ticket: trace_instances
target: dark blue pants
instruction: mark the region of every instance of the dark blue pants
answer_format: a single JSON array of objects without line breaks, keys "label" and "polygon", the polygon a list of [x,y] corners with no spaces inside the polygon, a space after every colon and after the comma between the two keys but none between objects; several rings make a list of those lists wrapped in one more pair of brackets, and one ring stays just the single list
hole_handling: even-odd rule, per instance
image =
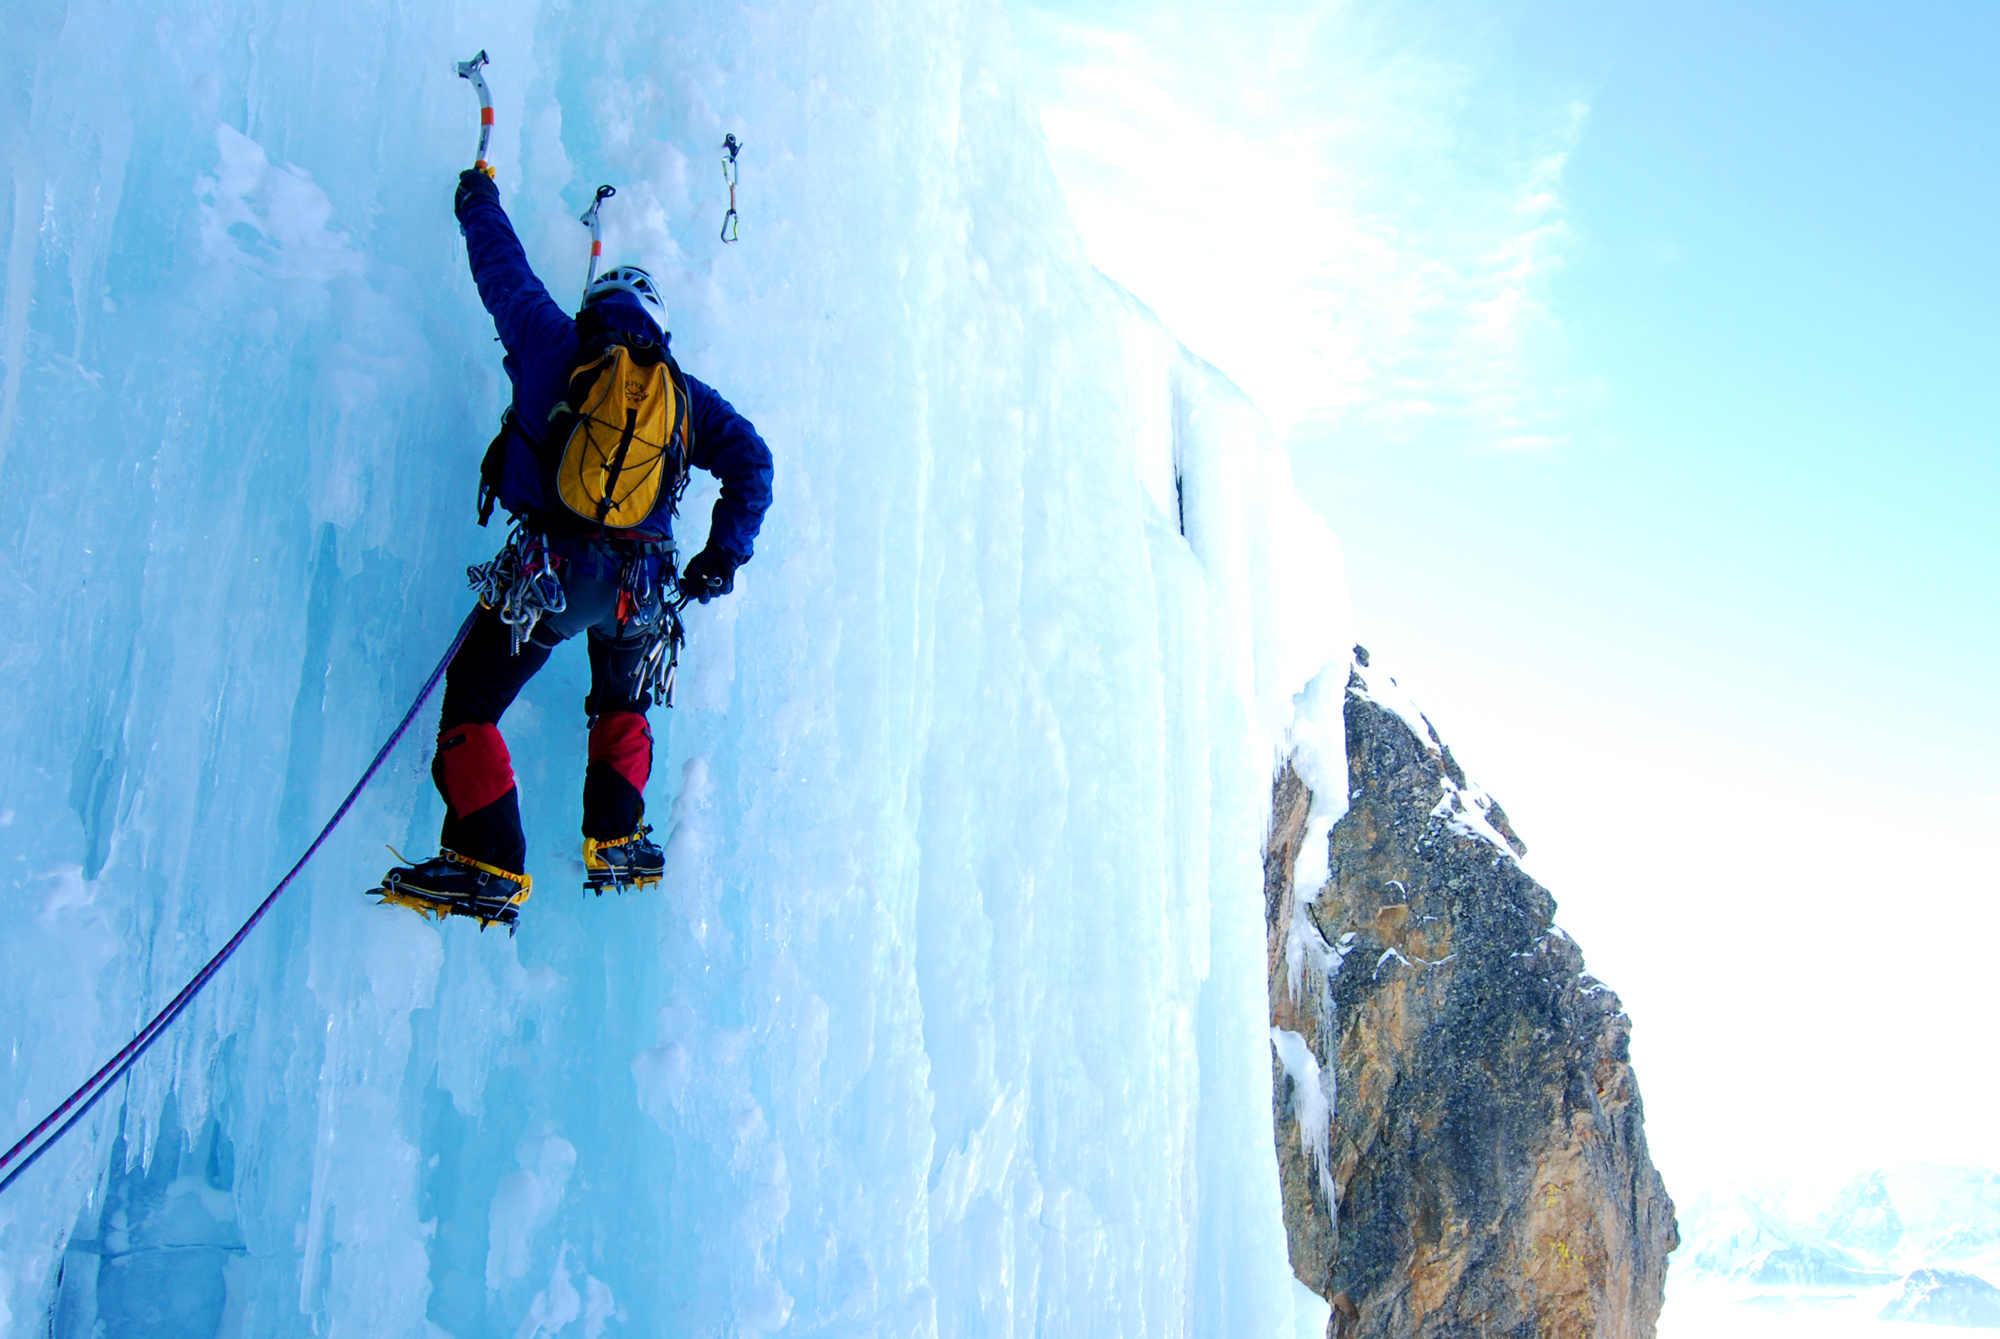
[{"label": "dark blue pants", "polygon": [[517,654],[510,654],[511,632],[493,609],[484,610],[448,668],[433,778],[447,806],[440,844],[456,853],[516,873],[524,873],[526,848],[513,769],[497,724],[526,683],[546,664],[554,648],[580,631],[587,633],[592,685],[584,707],[590,725],[589,758],[585,774],[582,829],[585,836],[604,841],[633,835],[643,821],[643,791],[651,770],[653,742],[645,714],[651,702],[638,683],[646,638],[627,635],[618,616],[617,582],[567,573],[563,578],[566,606],[562,613],[544,617]]}]

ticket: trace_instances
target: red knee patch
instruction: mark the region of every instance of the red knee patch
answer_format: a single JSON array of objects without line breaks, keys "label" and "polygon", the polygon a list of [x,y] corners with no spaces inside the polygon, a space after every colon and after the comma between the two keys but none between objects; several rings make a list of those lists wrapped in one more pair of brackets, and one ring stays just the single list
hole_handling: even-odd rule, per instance
[{"label": "red knee patch", "polygon": [[635,712],[611,712],[599,717],[589,732],[588,761],[608,765],[638,790],[643,791],[650,774],[653,742],[645,716]]},{"label": "red knee patch", "polygon": [[458,818],[465,818],[504,796],[516,786],[510,756],[498,728],[491,724],[472,723],[454,727],[440,733],[434,772],[447,803]]}]

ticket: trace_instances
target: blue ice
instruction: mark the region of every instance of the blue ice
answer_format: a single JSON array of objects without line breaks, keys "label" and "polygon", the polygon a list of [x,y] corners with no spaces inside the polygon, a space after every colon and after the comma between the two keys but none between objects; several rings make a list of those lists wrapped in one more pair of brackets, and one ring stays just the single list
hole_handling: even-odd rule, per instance
[{"label": "blue ice", "polygon": [[[10,1142],[123,1042],[226,938],[319,826],[421,682],[469,604],[461,573],[500,541],[472,523],[476,462],[504,403],[504,375],[448,207],[475,140],[474,100],[451,63],[490,50],[500,188],[540,274],[566,300],[584,277],[583,204],[606,181],[606,257],[648,265],[667,287],[678,358],[755,421],[776,453],[778,498],[733,598],[700,609],[647,801],[670,852],[663,889],[598,900],[580,895],[583,654],[562,652],[507,717],[537,881],[517,938],[429,922],[363,897],[392,858],[436,841],[426,724],[199,1004],[85,1123],[0,1200],[0,1335],[767,1335],[1292,1335],[1296,1323],[1272,1144],[1260,863],[1269,780],[1300,690],[1348,644],[1339,549],[1293,494],[1285,458],[1254,407],[1086,263],[1017,80],[1005,11],[990,3],[274,5],[21,0],[0,17],[0,698],[0,988],[6,1003],[0,1104]],[[724,134],[743,140],[740,244],[721,245]]]}]

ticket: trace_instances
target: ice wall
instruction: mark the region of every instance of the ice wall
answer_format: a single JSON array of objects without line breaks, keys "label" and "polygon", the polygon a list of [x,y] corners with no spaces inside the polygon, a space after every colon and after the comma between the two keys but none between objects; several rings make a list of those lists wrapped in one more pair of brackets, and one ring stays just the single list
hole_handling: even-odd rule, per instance
[{"label": "ice wall", "polygon": [[[467,606],[461,570],[500,542],[471,523],[475,464],[504,399],[498,350],[467,276],[448,201],[473,145],[474,100],[449,63],[490,49],[502,195],[550,288],[566,299],[583,279],[582,204],[608,180],[607,256],[647,264],[667,282],[679,357],[758,423],[777,454],[777,503],[734,599],[696,611],[680,706],[654,716],[663,745],[648,803],[670,846],[665,891],[586,902],[576,889],[584,656],[566,648],[504,722],[520,773],[537,890],[514,940],[372,904],[388,843],[429,850],[440,813],[418,737],[197,1007],[93,1117],[0,1201],[0,1335],[1248,1335],[1289,1333],[1293,1318],[1270,1126],[1259,864],[1270,767],[1296,691],[1345,642],[1337,550],[1304,513],[1257,413],[1084,263],[1015,80],[1004,13],[988,3],[213,5],[16,1],[0,17],[0,697],[0,989],[7,1003],[0,1101],[10,1142],[179,988],[297,853],[409,699]],[[743,138],[742,244],[721,246],[720,140]]]}]

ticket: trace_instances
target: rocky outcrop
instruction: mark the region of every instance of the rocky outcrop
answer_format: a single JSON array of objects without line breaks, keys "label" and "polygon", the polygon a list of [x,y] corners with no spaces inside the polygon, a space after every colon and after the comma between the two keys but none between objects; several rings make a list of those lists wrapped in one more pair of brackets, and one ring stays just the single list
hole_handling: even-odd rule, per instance
[{"label": "rocky outcrop", "polygon": [[1426,721],[1358,647],[1343,703],[1349,796],[1346,811],[1326,834],[1326,880],[1297,889],[1295,870],[1319,871],[1318,851],[1303,852],[1315,797],[1289,761],[1276,781],[1266,877],[1276,1130],[1291,1258],[1297,1277],[1334,1303],[1334,1336],[1518,1336],[1522,1339],[1649,1339],[1661,1308],[1668,1253],[1678,1245],[1673,1207],[1646,1150],[1641,1104],[1628,1053],[1630,1023],[1616,995],[1585,973],[1581,950],[1552,922],[1555,902],[1517,862],[1524,850],[1500,807],[1473,786]]}]

